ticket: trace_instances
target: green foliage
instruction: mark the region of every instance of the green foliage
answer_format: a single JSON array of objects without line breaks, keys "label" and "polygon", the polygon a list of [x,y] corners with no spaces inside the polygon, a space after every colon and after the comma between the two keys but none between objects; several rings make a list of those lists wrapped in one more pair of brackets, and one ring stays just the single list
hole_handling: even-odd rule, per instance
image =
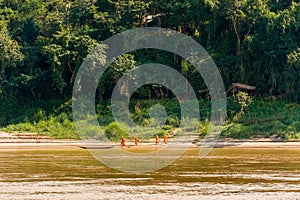
[{"label": "green foliage", "polygon": [[[44,108],[35,109],[34,107],[24,110],[20,110],[20,113],[26,113],[14,119],[16,122],[1,130],[12,132],[12,131],[25,132],[35,132],[44,135],[48,135],[57,138],[73,138],[78,139],[79,136],[82,140],[86,137],[91,138],[99,138],[105,135],[113,141],[118,141],[122,135],[128,137],[128,126],[115,122],[110,112],[110,108],[108,102],[103,102],[97,105],[98,120],[102,127],[94,126],[90,125],[88,117],[85,121],[80,122],[85,133],[77,133],[74,126],[72,119],[71,101],[67,101],[60,104],[55,103],[52,109],[48,110]],[[255,100],[249,106],[242,115],[241,113],[239,120],[233,121],[228,117],[228,124],[223,128],[222,137],[244,138],[265,137],[275,136],[280,138],[289,139],[295,139],[299,138],[300,128],[300,107],[296,104],[286,103],[283,101],[277,101]],[[141,138],[150,138],[157,134],[161,136],[165,134],[170,134],[180,123],[185,123],[180,121],[173,111],[177,111],[177,109],[169,109],[167,121],[160,131],[154,133],[152,128],[147,126],[151,123],[148,118],[144,118],[144,127],[133,132],[141,134]],[[202,138],[209,132],[214,130],[208,118],[197,123],[197,131]],[[229,101],[228,108],[228,113],[239,113],[240,107],[231,106],[238,103],[234,101]],[[192,124],[185,124],[186,129],[180,131],[196,131]],[[177,104],[171,101],[166,101],[164,105],[167,109]],[[148,101],[143,101],[143,108],[146,105],[150,106],[157,103]],[[148,109],[142,109],[142,116],[148,116]],[[134,117],[136,113],[132,113],[131,116]],[[200,105],[205,105],[201,101]]]},{"label": "green foliage", "polygon": [[197,123],[198,127],[198,128],[197,132],[200,133],[201,138],[202,137],[207,135],[211,130],[212,125],[207,118],[204,122],[199,122]]},{"label": "green foliage", "polygon": [[171,126],[174,127],[179,127],[180,126],[180,122],[178,118],[179,117],[173,116],[169,117],[168,117],[166,121],[166,124]]},{"label": "green foliage", "polygon": [[33,123],[27,122],[6,126],[8,127],[1,129],[8,132],[25,132],[36,133],[40,135],[50,136],[51,137],[59,139],[79,139],[77,134],[76,134],[74,125],[69,119],[65,119],[62,123],[57,118],[53,117],[49,117],[48,119],[38,121],[37,123]]},{"label": "green foliage", "polygon": [[[98,84],[98,91],[99,97],[102,101],[104,97],[104,96],[108,96],[111,95],[112,91],[113,91],[114,87],[118,81],[123,75],[123,74],[127,72],[135,67],[135,64],[134,55],[130,54],[123,54],[125,55],[121,55],[117,58],[115,60],[107,69],[102,76]],[[119,89],[121,95],[126,95],[126,93],[129,88],[127,81],[123,81],[120,85]]]},{"label": "green foliage", "polygon": [[14,74],[14,70],[15,71],[17,66],[23,62],[24,56],[21,51],[21,47],[17,41],[12,38],[8,30],[7,31],[7,26],[6,22],[0,20],[0,96],[0,101],[3,94],[4,96],[3,91],[5,86],[8,85],[8,82],[11,77],[11,74]]},{"label": "green foliage", "polygon": [[222,135],[223,137],[242,138],[265,137],[269,137],[274,136],[278,138],[287,139],[295,139],[299,138],[299,129],[300,109],[299,105],[286,103],[282,101],[267,101],[257,100],[252,103],[249,107],[246,112],[242,114],[238,120],[233,123],[231,122],[227,124],[223,130]]},{"label": "green foliage", "polygon": [[[159,0],[154,1],[90,0],[75,0],[71,1],[53,0],[34,0],[22,1],[0,1],[0,126],[11,125],[17,129],[41,131],[60,137],[66,132],[73,137],[71,105],[71,98],[73,82],[77,72],[84,59],[86,63],[95,61],[103,64],[106,60],[106,47],[97,44],[118,32],[138,27],[151,26],[174,29],[195,39],[210,53],[220,70],[226,87],[237,81],[256,86],[255,97],[283,98],[288,102],[300,103],[299,79],[300,7],[300,1],[228,0],[169,1]],[[210,110],[209,95],[202,77],[190,64],[178,56],[168,52],[150,49],[144,49],[119,56],[106,71],[99,81],[96,98],[98,120],[102,127],[114,121],[109,103],[103,103],[110,100],[113,88],[123,74],[141,64],[157,62],[170,66],[185,76],[195,90],[199,100],[201,121],[210,118]],[[250,98],[244,93],[239,93],[236,100],[228,99],[228,124],[234,120],[237,124],[230,129],[238,138],[238,130],[250,126],[264,126],[268,123],[280,129],[284,126],[289,134],[283,137],[290,138],[297,137],[299,114],[299,108],[294,104],[278,101],[270,102],[255,100],[252,104]],[[169,89],[155,85],[147,84],[140,88],[133,94],[130,109],[134,121],[145,127],[151,123],[149,112],[150,107],[158,103],[165,107],[168,116],[167,125],[174,128],[179,126],[180,117],[180,106],[173,93]],[[96,137],[99,132],[98,128],[87,126],[88,132]],[[125,96],[129,87],[125,81],[120,88]],[[205,129],[208,123],[200,124],[199,129]],[[137,99],[150,99],[147,101],[137,103]],[[267,130],[265,135],[270,135],[273,131]],[[87,70],[91,72],[96,65]],[[100,47],[93,51],[94,46]],[[69,102],[64,106],[63,101]]]},{"label": "green foliage", "polygon": [[239,103],[241,107],[241,111],[243,111],[244,112],[246,107],[248,107],[252,102],[252,100],[249,94],[245,92],[238,92],[237,97],[236,95],[237,99],[238,105]]},{"label": "green foliage", "polygon": [[162,130],[169,131],[173,130],[174,127],[170,125],[164,125],[162,128]]},{"label": "green foliage", "polygon": [[[79,0],[65,2],[60,0],[53,0],[47,1],[36,0],[32,1],[16,1],[17,3],[0,2],[1,48],[1,53],[2,64],[1,75],[7,82],[1,82],[1,91],[8,90],[16,90],[14,96],[18,96],[24,99],[33,98],[45,99],[56,95],[60,97],[70,97],[73,81],[79,66],[90,50],[103,40],[120,31],[143,26],[156,26],[174,29],[193,37],[208,50],[218,65],[227,87],[233,82],[243,82],[256,85],[258,95],[282,95],[292,101],[299,101],[299,93],[297,89],[299,77],[297,57],[299,45],[299,14],[300,6],[298,1],[288,1],[284,2],[255,0],[231,0],[219,1],[211,0],[189,1],[180,2],[173,0],[166,2],[161,0],[155,1],[127,1],[111,0],[97,1],[87,0],[83,1]],[[107,99],[114,85],[122,73],[133,68],[134,63],[155,62],[164,63],[183,73],[186,78],[191,82],[196,91],[205,89],[205,85],[201,78],[188,63],[176,56],[163,52],[154,53],[148,49],[141,51],[131,52],[131,56],[125,55],[114,63],[112,72],[99,83],[98,91],[100,98]],[[141,92],[154,94],[155,87],[147,86]],[[9,82],[13,87],[7,88],[5,83]],[[169,91],[165,91],[162,96],[168,96]],[[203,97],[208,95],[204,93],[198,95]]]},{"label": "green foliage", "polygon": [[[53,87],[61,92],[62,92],[66,85],[68,84],[72,85],[75,73],[78,69],[80,67],[81,63],[88,53],[95,47],[97,42],[91,38],[88,34],[81,34],[85,30],[77,31],[75,30],[71,31],[67,30],[63,30],[54,35],[54,43],[50,44],[43,47],[44,55],[48,57],[48,64],[50,64],[53,83]],[[65,77],[70,77],[69,80],[66,80]]]},{"label": "green foliage", "polygon": [[287,127],[287,128],[284,135],[286,139],[300,139],[300,121],[296,121],[292,123]]},{"label": "green foliage", "polygon": [[166,130],[161,130],[156,133],[154,134],[153,135],[154,138],[157,134],[159,138],[161,138],[165,135],[167,135],[167,134]]},{"label": "green foliage", "polygon": [[129,130],[126,124],[124,124],[116,122],[111,122],[105,129],[105,135],[109,140],[114,141],[120,141],[123,135],[123,137],[129,136],[128,135],[128,130]]},{"label": "green foliage", "polygon": [[227,125],[225,129],[222,134],[223,134],[223,137],[238,138],[238,139],[253,138],[260,138],[262,137],[267,138],[276,136],[272,139],[280,138],[278,139],[299,139],[300,132],[298,131],[297,130],[297,124],[292,124],[288,126],[283,123],[283,122],[276,120],[277,121],[273,121],[266,123],[261,123],[250,125],[244,125],[239,123],[231,124]]},{"label": "green foliage", "polygon": [[54,138],[59,138],[63,139],[67,138],[78,139],[74,125],[72,121],[72,115],[70,107],[70,101],[62,103],[59,101],[57,102],[36,102],[36,104],[29,104],[24,107],[18,107],[18,112],[13,115],[12,119],[7,123],[11,125],[9,125],[2,129],[2,130],[11,132],[15,131],[20,132],[28,132],[37,133],[41,135],[45,135],[50,136]]}]

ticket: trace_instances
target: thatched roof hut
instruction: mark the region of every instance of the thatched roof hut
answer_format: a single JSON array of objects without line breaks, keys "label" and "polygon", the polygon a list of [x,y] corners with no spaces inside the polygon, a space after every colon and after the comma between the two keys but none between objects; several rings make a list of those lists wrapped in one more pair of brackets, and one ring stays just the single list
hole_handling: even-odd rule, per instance
[{"label": "thatched roof hut", "polygon": [[256,88],[256,86],[246,85],[248,84],[236,83],[232,83],[232,84],[227,91],[227,93],[232,92],[233,97],[235,93],[239,91],[243,91],[250,92],[250,93],[252,97],[252,93]]}]

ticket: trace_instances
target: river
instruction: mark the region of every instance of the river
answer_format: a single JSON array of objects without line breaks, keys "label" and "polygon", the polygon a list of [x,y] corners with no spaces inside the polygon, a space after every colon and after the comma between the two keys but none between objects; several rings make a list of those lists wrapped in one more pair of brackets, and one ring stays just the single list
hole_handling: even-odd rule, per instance
[{"label": "river", "polygon": [[199,158],[197,149],[191,148],[178,160],[171,165],[158,171],[139,175],[126,173],[111,169],[102,164],[92,156],[84,149],[56,149],[40,150],[9,149],[0,151],[0,199],[85,199],[160,199],[165,200],[176,199],[231,199],[272,199],[300,199],[300,149],[294,148],[215,148],[205,157]]}]

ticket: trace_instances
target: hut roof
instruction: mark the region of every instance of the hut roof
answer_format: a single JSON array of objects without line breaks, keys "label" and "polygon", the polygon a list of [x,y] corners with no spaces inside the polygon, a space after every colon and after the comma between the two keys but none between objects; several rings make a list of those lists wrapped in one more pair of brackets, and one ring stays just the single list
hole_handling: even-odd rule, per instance
[{"label": "hut roof", "polygon": [[255,86],[247,85],[248,84],[236,83],[232,83],[232,87],[234,87],[250,90],[254,90],[257,88]]}]

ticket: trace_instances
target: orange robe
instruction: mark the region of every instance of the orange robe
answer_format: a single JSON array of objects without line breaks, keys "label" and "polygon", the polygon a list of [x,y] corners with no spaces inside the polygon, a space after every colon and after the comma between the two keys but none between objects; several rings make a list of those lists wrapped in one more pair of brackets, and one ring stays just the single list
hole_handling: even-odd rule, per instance
[{"label": "orange robe", "polygon": [[156,135],[156,144],[158,144],[159,140],[158,135]]},{"label": "orange robe", "polygon": [[123,148],[125,145],[125,140],[122,136],[121,145]]},{"label": "orange robe", "polygon": [[167,143],[167,139],[166,135],[164,135],[163,140],[165,144]]}]

